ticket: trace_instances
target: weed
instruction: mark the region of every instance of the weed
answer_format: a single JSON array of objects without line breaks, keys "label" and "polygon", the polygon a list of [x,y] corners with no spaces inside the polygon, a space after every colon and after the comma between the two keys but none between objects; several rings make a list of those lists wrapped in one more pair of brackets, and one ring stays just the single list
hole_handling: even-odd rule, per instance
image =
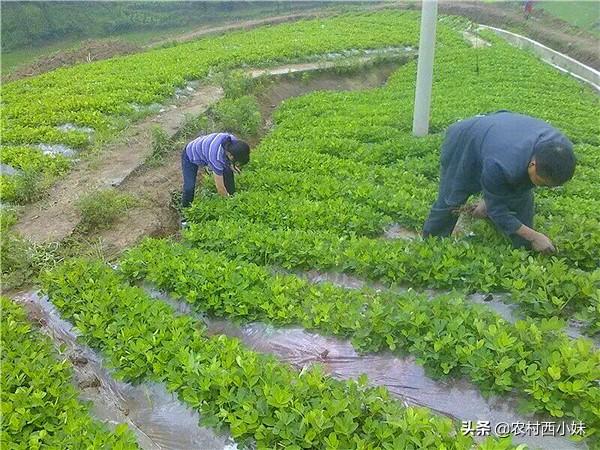
[{"label": "weed", "polygon": [[0,210],[0,232],[5,232],[9,230],[17,221],[17,214],[14,208],[8,207],[4,204]]},{"label": "weed", "polygon": [[21,285],[32,273],[28,253],[28,247],[27,242],[13,233],[2,232],[0,240],[0,264],[2,276],[2,290],[9,290]]},{"label": "weed", "polygon": [[227,98],[222,100],[211,108],[211,114],[216,122],[220,124],[223,129],[234,133],[238,133],[249,136],[254,136],[258,133],[262,120],[261,115],[257,101],[253,96],[243,96],[239,98],[231,99]]},{"label": "weed", "polygon": [[11,176],[2,176],[0,184],[0,198],[5,201],[21,204],[29,203],[40,198],[52,183],[55,177],[35,170],[26,170]]},{"label": "weed", "polygon": [[178,143],[182,140],[188,140],[193,138],[201,134],[205,134],[209,128],[209,120],[207,116],[203,114],[196,116],[186,115],[185,120],[183,124],[177,133],[175,137],[179,138]]},{"label": "weed", "polygon": [[215,74],[213,78],[222,88],[224,93],[225,98],[239,98],[252,92],[254,87],[254,80],[250,77],[242,70],[233,70]]},{"label": "weed", "polygon": [[78,201],[77,206],[82,217],[80,226],[83,231],[87,231],[109,227],[119,216],[136,203],[135,198],[128,194],[120,193],[112,188],[96,191],[84,196]]},{"label": "weed", "polygon": [[162,164],[166,155],[173,149],[173,141],[161,127],[156,126],[152,128],[152,152],[146,159],[145,164],[151,167],[155,167]]},{"label": "weed", "polygon": [[57,243],[45,243],[39,244],[30,242],[16,233],[4,231],[1,236],[0,247],[0,263],[2,275],[2,290],[4,291],[20,287],[28,281],[37,276],[40,271],[51,268],[63,260],[61,253],[61,246]]}]

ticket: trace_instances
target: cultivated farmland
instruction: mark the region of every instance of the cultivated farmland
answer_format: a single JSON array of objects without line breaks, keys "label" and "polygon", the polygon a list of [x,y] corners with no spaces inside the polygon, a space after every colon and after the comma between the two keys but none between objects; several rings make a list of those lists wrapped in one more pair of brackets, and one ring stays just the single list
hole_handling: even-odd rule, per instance
[{"label": "cultivated farmland", "polygon": [[[469,24],[460,18],[441,16],[438,25],[430,135],[419,139],[411,134],[417,60],[400,65],[381,87],[349,92],[319,91],[285,100],[273,113],[272,123],[256,141],[250,163],[237,179],[238,192],[230,198],[218,197],[208,176],[187,214],[190,226],[174,237],[145,239],[110,261],[70,256],[36,278],[36,289],[52,303],[60,317],[74,325],[81,343],[99,353],[113,376],[130,384],[159,383],[199,416],[201,425],[227,434],[239,448],[407,449],[530,448],[597,448],[600,429],[600,221],[598,97],[594,90],[487,32],[479,33],[490,45],[475,48],[462,35]],[[32,172],[51,184],[77,166],[68,155],[98,150],[135,121],[152,114],[177,91],[226,71],[329,58],[333,60],[378,49],[417,48],[419,41],[419,13],[390,10],[303,21],[236,32],[120,58],[58,70],[2,86],[2,163],[19,171],[2,177],[2,201],[23,204],[31,200],[19,193]],[[578,165],[574,179],[563,187],[536,191],[536,228],[552,237],[559,251],[551,257],[515,248],[486,221],[462,221],[460,233],[450,238],[424,240],[418,235],[437,191],[440,147],[447,127],[462,118],[503,109],[533,115],[554,124],[574,142]],[[21,305],[2,298],[2,441],[9,448],[137,448],[134,429],[103,427],[75,397],[67,365],[29,323]],[[424,377],[451,390],[455,382],[475,393],[493,410],[495,402],[510,401],[510,414],[523,420],[569,424],[571,433],[553,440],[477,436],[461,431],[461,420],[489,420],[395,394],[382,382],[329,369],[329,349],[320,349],[310,363],[292,364],[258,350],[251,340],[213,331],[210,320],[222,320],[244,328],[260,322],[273,330],[297,329],[350,344],[358,358],[379,354],[424,368]],[[63,154],[42,154],[40,147],[67,148]]]}]

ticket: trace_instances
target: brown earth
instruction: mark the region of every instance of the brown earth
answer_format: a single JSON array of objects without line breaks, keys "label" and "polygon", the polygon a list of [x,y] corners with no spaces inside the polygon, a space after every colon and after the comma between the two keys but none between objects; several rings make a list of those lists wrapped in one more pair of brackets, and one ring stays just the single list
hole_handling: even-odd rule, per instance
[{"label": "brown earth", "polygon": [[56,52],[46,56],[40,57],[30,64],[17,68],[14,72],[2,77],[2,82],[9,82],[28,77],[36,76],[56,69],[62,67],[67,67],[83,63],[88,63],[124,55],[141,52],[145,49],[139,45],[117,40],[86,40],[79,47],[74,49]]},{"label": "brown earth", "polygon": [[182,34],[176,37],[161,40],[150,43],[147,47],[152,48],[158,47],[165,44],[186,42],[210,35],[221,34],[231,31],[238,30],[246,30],[265,25],[274,25],[288,22],[297,21],[303,19],[327,16],[336,13],[330,10],[314,10],[300,13],[296,13],[259,19],[231,23],[214,27],[208,27],[200,28],[191,32]]}]

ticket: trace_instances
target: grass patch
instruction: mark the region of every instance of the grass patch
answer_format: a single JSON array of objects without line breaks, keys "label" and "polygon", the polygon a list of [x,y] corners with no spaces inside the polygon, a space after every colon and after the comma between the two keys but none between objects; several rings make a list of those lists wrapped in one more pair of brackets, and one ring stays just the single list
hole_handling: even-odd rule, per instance
[{"label": "grass patch", "polygon": [[78,200],[77,207],[81,215],[81,219],[80,226],[83,231],[89,231],[95,229],[101,229],[108,228],[126,211],[136,204],[136,200],[132,195],[121,193],[114,189],[106,189],[96,191],[86,195]]},{"label": "grass patch", "polygon": [[162,164],[166,155],[168,155],[172,149],[175,143],[161,127],[157,126],[152,129],[152,151],[145,161],[145,164],[150,167],[155,167]]},{"label": "grass patch", "polygon": [[[39,274],[56,266],[69,258],[78,257],[87,257],[107,261],[101,239],[88,239],[80,235],[74,235],[60,242],[40,243],[31,242],[5,226],[3,222],[0,237],[0,264],[2,281],[0,291],[5,292],[25,286],[36,282]],[[2,222],[4,219],[4,212],[2,212]]]},{"label": "grass patch", "polygon": [[254,79],[247,74],[244,70],[232,70],[228,71],[220,72],[212,76],[210,81],[219,84],[223,90],[224,98],[238,98],[248,94],[253,91],[259,82],[258,79]]},{"label": "grass patch", "polygon": [[211,114],[217,123],[221,124],[224,131],[249,136],[256,136],[260,128],[262,119],[258,103],[254,97],[250,95],[246,95],[238,98],[226,98],[214,105],[211,109]]},{"label": "grass patch", "polygon": [[57,177],[50,174],[45,174],[36,170],[26,170],[17,174],[9,176],[5,175],[0,176],[0,199],[4,202],[8,202],[18,204],[23,204],[30,203],[38,199],[44,195]]},{"label": "grass patch", "polygon": [[0,263],[2,275],[2,291],[18,288],[34,278],[41,271],[45,269],[49,269],[53,267],[64,259],[60,251],[60,243],[46,243],[38,244],[30,242],[13,232],[5,230],[3,226],[0,243]]},{"label": "grass patch", "polygon": [[534,4],[534,9],[540,9],[549,14],[565,21],[574,26],[594,33],[600,36],[600,6],[597,1],[541,1],[538,3]]},{"label": "grass patch", "polygon": [[14,208],[4,204],[0,210],[0,233],[4,233],[12,228],[12,227],[17,221],[17,214]]}]

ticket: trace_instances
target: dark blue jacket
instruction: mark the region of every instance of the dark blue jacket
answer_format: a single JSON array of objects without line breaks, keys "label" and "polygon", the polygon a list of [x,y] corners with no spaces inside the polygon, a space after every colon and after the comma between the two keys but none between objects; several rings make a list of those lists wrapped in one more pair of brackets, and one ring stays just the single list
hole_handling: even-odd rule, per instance
[{"label": "dark blue jacket", "polygon": [[447,198],[450,204],[453,198],[465,198],[465,194],[483,193],[488,215],[495,224],[506,234],[512,234],[521,226],[521,222],[507,206],[528,198],[529,192],[534,186],[528,175],[528,166],[534,155],[538,145],[543,142],[556,141],[572,148],[572,143],[559,131],[544,121],[529,116],[503,111],[483,116],[478,116],[456,123],[448,128],[441,155],[441,163],[447,170],[447,174],[452,180]]}]

